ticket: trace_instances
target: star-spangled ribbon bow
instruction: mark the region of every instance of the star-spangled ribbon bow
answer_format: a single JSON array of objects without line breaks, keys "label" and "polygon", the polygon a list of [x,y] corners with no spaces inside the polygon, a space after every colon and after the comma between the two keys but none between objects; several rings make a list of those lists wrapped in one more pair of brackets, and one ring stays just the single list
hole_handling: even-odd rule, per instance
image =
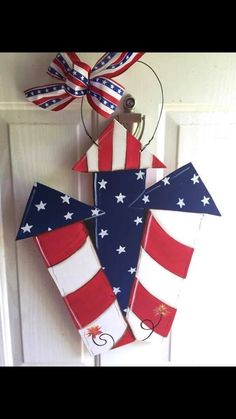
[{"label": "star-spangled ribbon bow", "polygon": [[104,117],[107,118],[115,111],[121,99],[125,88],[111,78],[119,75],[124,72],[140,58],[145,53],[123,52],[124,53],[109,52],[101,57],[92,69],[89,65],[81,61],[76,52],[70,53],[58,53],[49,67],[47,72],[52,76],[61,80],[61,82],[30,88],[25,91],[26,98],[30,101],[44,109],[49,109],[53,111],[58,111],[64,108],[77,98],[81,98],[86,96],[89,103],[94,110]]}]

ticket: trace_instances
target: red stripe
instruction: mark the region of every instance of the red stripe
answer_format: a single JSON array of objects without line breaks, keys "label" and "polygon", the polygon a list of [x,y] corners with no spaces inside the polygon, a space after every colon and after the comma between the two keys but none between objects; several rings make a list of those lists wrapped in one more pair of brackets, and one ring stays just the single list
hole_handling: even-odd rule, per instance
[{"label": "red stripe", "polygon": [[135,169],[140,167],[140,159],[141,143],[134,137],[133,137],[131,133],[127,131],[127,137],[126,156],[125,169]]},{"label": "red stripe", "polygon": [[150,167],[155,168],[166,168],[165,164],[163,163],[158,159],[157,158],[157,157],[153,155],[152,164],[152,166]]},{"label": "red stripe", "polygon": [[87,230],[83,222],[77,222],[67,226],[56,229],[52,231],[43,233],[35,237],[36,242],[47,266],[50,267],[68,258],[74,253],[84,244],[88,234]]},{"label": "red stripe", "polygon": [[[88,78],[91,71],[91,67],[87,64],[81,61],[80,60],[78,66],[82,68],[87,72],[88,72]],[[77,63],[76,64],[77,66]]]},{"label": "red stripe", "polygon": [[70,74],[67,75],[67,80],[71,81],[74,85],[81,87],[83,89],[87,89],[87,87],[86,83],[82,81],[77,79],[77,78]]},{"label": "red stripe", "polygon": [[[59,79],[61,82],[62,80],[63,75],[61,73],[61,76],[56,76],[58,75],[51,73],[48,69],[47,74],[50,75],[52,77]],[[64,78],[65,80],[65,77]]]},{"label": "red stripe", "polygon": [[97,105],[93,100],[92,95],[91,97],[88,93],[86,96],[89,103],[95,111],[99,113],[102,116],[106,118],[110,117],[110,113],[104,111],[104,110],[97,106]]},{"label": "red stripe", "polygon": [[[131,309],[134,314],[140,319],[140,323],[143,321],[148,328],[152,329],[153,325],[155,326],[154,331],[162,336],[166,337],[168,335],[176,313],[176,309],[164,303],[152,295],[138,282],[137,287],[133,287],[133,290],[135,290],[135,294],[133,295],[134,301],[132,302]],[[147,330],[147,338],[150,333],[151,330]],[[165,313],[161,317],[160,312]],[[159,308],[159,313],[157,312]]]},{"label": "red stripe", "polygon": [[73,170],[81,172],[88,172],[88,168],[87,157],[85,154],[79,161],[75,163],[76,164],[72,167],[72,171]]},{"label": "red stripe", "polygon": [[99,148],[98,149],[98,155],[99,171],[112,171],[112,167],[113,147],[113,137],[114,125],[114,121],[112,121],[106,128],[103,132],[98,141]]},{"label": "red stripe", "polygon": [[[64,65],[56,58],[54,58],[53,63],[61,69],[62,73],[63,73],[65,78],[67,77],[67,71],[65,69]],[[51,73],[50,75],[52,76]]]},{"label": "red stripe", "polygon": [[71,97],[72,96],[67,93],[62,93],[61,95],[57,95],[56,97],[55,95],[49,96],[45,97],[47,96],[45,96],[39,99],[35,99],[33,102],[37,105],[40,106],[42,104],[47,102],[47,101],[60,98],[61,100],[66,98],[68,98],[66,97],[71,98]]},{"label": "red stripe", "polygon": [[[128,63],[124,66],[121,67],[123,68],[117,69],[117,70],[110,73],[107,73],[103,75],[106,77],[115,77],[123,73],[124,72],[138,60],[144,53],[143,51],[142,53],[138,53],[131,61],[132,62]],[[102,77],[102,74],[99,76]],[[110,64],[113,65],[113,64],[114,63]]]},{"label": "red stripe", "polygon": [[163,267],[173,273],[183,278],[187,276],[188,269],[190,264],[194,249],[179,242],[174,239],[166,233],[155,219],[149,211],[142,242],[142,246],[147,253],[158,263]]},{"label": "red stripe", "polygon": [[98,94],[109,101],[115,104],[116,105],[118,105],[120,101],[120,99],[117,99],[113,96],[109,94],[103,90],[98,88],[92,84],[90,84],[90,90],[93,92]]},{"label": "red stripe", "polygon": [[[52,83],[54,84],[50,84],[38,86],[33,87],[24,91],[24,93],[27,93],[37,89],[52,88],[50,87],[58,86],[60,83]],[[62,83],[60,84],[64,85],[64,83]]]},{"label": "red stripe", "polygon": [[95,320],[116,300],[116,298],[113,292],[110,284],[106,276],[101,269],[90,281],[80,288],[74,292],[66,296],[64,300],[68,307],[70,311],[76,326],[79,328],[84,327]]},{"label": "red stripe", "polygon": [[93,70],[95,66],[96,68],[96,66],[99,62],[103,60],[103,59],[106,55],[108,53],[104,53],[100,59],[99,57],[99,59],[96,63],[93,68]]},{"label": "red stripe", "polygon": [[130,343],[135,341],[135,338],[133,334],[132,333],[131,329],[128,326],[124,334],[123,335],[117,342],[113,347],[113,349]]},{"label": "red stripe", "polygon": [[76,99],[75,97],[70,97],[72,98],[67,98],[69,99],[65,102],[61,104],[59,102],[59,105],[52,109],[50,110],[53,111],[58,111],[64,108],[70,103]]}]

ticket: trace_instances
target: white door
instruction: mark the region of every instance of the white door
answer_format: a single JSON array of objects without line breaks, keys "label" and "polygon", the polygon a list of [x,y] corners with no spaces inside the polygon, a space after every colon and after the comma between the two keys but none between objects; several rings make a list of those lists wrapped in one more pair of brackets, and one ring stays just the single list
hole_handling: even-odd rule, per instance
[{"label": "white door", "polygon": [[[231,193],[235,126],[236,82],[234,76],[236,69],[236,54],[149,54],[142,58],[155,69],[162,81],[165,95],[165,111],[155,139],[149,149],[167,164],[166,174],[189,160],[196,166],[225,218],[208,217],[204,225],[182,296],[170,339],[166,339],[160,347],[137,342],[109,352],[101,357],[101,365],[145,365],[196,364],[228,361],[236,364],[235,347],[236,339],[233,322],[236,313],[233,307],[234,283],[233,249],[228,240],[228,229],[234,238],[233,203],[229,204],[228,197]],[[91,175],[74,173],[70,168],[91,144],[81,125],[79,104],[72,104],[65,110],[57,113],[41,111],[25,101],[22,91],[31,86],[52,82],[51,78],[44,73],[54,54],[0,54],[1,81],[0,88],[0,180],[1,184],[0,233],[0,365],[94,365],[94,359],[90,357],[82,344],[65,306],[46,269],[39,253],[30,239],[15,243],[15,236],[31,186],[36,180],[63,191],[88,203],[92,203]],[[116,79],[134,95],[137,104],[136,111],[146,115],[146,127],[142,143],[146,142],[151,137],[160,107],[160,93],[154,77],[145,66],[137,62],[128,72]],[[85,105],[85,120],[89,131],[100,132],[108,121],[98,117]],[[101,54],[82,53],[81,58],[92,66]],[[154,181],[156,171],[150,171],[150,178]],[[220,351],[213,352],[220,340]],[[201,315],[195,316],[201,306]],[[203,259],[207,251],[208,259]],[[224,297],[220,300],[220,291]]]}]

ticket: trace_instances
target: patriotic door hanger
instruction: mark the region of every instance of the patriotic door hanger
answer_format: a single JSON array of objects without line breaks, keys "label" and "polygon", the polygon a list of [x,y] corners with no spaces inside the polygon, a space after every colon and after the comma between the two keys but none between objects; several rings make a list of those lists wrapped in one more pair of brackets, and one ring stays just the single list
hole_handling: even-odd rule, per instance
[{"label": "patriotic door hanger", "polygon": [[[30,194],[16,240],[33,237],[50,273],[56,284],[77,328],[91,355],[101,354],[108,350],[137,340],[150,341],[160,340],[168,335],[176,313],[178,298],[192,258],[196,236],[199,230],[203,214],[221,215],[194,166],[190,163],[176,170],[149,188],[145,190],[146,168],[162,169],[166,166],[146,149],[141,150],[141,143],[114,119],[80,160],[72,168],[79,172],[92,172],[94,185],[94,207],[82,203],[65,194],[39,183],[35,184]],[[81,61],[77,53],[58,53],[48,68],[48,73],[60,82],[27,89],[25,95],[28,100],[45,110],[59,111],[76,99],[86,96],[91,107],[106,119],[116,110],[125,89],[113,79],[134,64],[144,54],[131,52],[117,53],[111,52],[103,55],[93,68]],[[92,243],[84,221],[93,218],[96,247]],[[183,221],[186,229],[180,228]]]}]

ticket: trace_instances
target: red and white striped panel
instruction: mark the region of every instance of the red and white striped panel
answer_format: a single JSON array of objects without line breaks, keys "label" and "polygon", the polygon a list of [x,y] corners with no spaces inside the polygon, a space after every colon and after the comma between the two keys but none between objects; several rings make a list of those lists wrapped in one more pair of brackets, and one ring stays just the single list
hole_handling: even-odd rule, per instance
[{"label": "red and white striped panel", "polygon": [[93,245],[83,222],[79,222],[48,232],[46,232],[35,237],[36,242],[45,261],[49,271],[55,282],[70,312],[75,325],[92,356],[103,353],[112,348],[132,342],[134,338],[120,310],[111,286],[102,268]]},{"label": "red and white striped panel", "polygon": [[97,144],[92,145],[85,155],[74,165],[73,170],[84,172],[95,172],[104,171],[127,170],[143,168],[163,168],[166,166],[146,149],[141,152],[141,143],[119,123],[115,120],[113,120],[102,133],[96,142]]},{"label": "red and white striped panel", "polygon": [[167,336],[171,328],[175,316],[178,303],[178,299],[183,285],[183,280],[187,275],[194,249],[195,240],[200,227],[203,214],[185,213],[161,210],[152,210],[149,211],[144,231],[137,269],[136,278],[131,293],[129,308],[127,315],[127,319],[137,340],[142,340],[153,341]]}]

